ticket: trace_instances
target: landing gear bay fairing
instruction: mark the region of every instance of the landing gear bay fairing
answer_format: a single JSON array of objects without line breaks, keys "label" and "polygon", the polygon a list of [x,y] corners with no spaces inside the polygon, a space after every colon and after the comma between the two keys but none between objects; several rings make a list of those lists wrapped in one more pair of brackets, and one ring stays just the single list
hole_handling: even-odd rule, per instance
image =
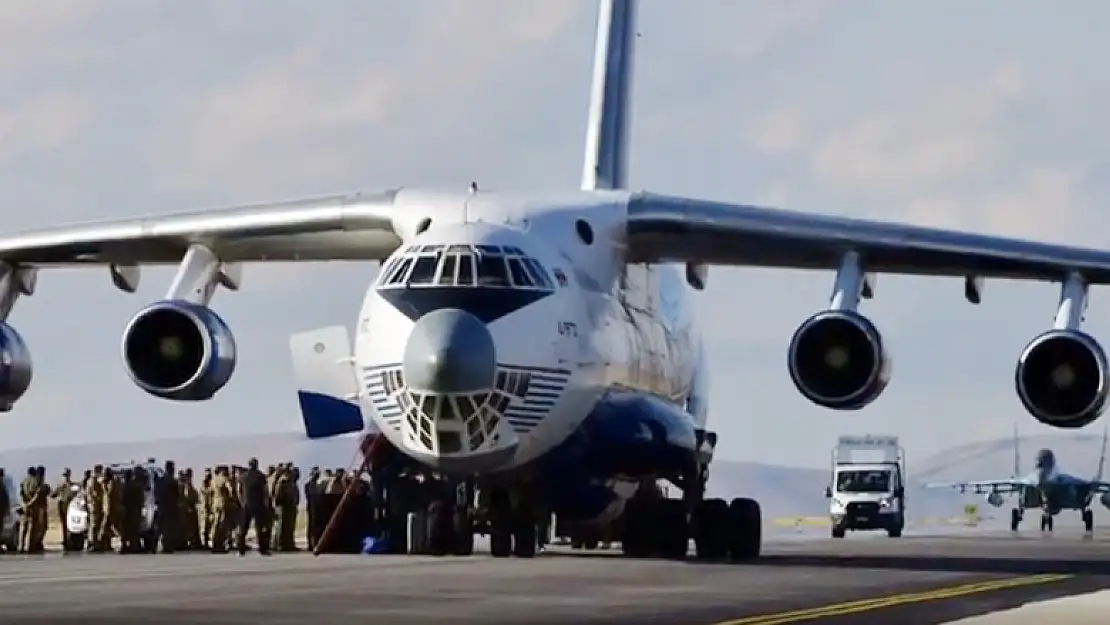
[{"label": "landing gear bay fairing", "polygon": [[[979,303],[984,278],[1054,281],[1063,284],[1055,326],[1031,341],[1019,358],[1015,374],[1018,396],[1035,419],[1059,428],[1078,428],[1095,421],[1107,404],[1107,359],[1099,343],[1080,329],[1089,285],[1110,283],[1110,252],[631,190],[627,186],[630,93],[637,7],[635,0],[601,0],[581,189],[512,196],[481,191],[437,192],[404,188],[54,228],[0,238],[3,278],[0,311],[5,321],[17,297],[33,293],[38,269],[69,265],[106,265],[116,287],[134,293],[144,264],[176,264],[179,269],[163,300],[143,307],[127,325],[122,340],[123,365],[134,382],[148,394],[175,401],[207,401],[231,380],[237,359],[233,332],[209,304],[217,288],[240,289],[242,263],[276,261],[377,261],[383,263],[356,319],[353,350],[345,330],[322,329],[291,339],[306,432],[312,438],[379,430],[392,457],[442,474],[476,480],[489,495],[495,553],[529,552],[526,518],[533,503],[587,528],[620,525],[622,548],[632,555],[684,555],[691,537],[700,556],[750,558],[760,554],[760,508],[752,499],[705,499],[704,491],[717,436],[707,428],[707,362],[687,295],[706,288],[708,265],[835,271],[832,293],[826,306],[800,325],[787,348],[787,371],[803,397],[832,410],[859,410],[878,398],[891,378],[888,354],[880,330],[858,310],[861,300],[875,296],[874,276],[881,273],[950,276],[963,280],[966,300]],[[28,347],[11,325],[0,325],[0,400],[10,410],[32,382]],[[679,486],[682,499],[660,498],[654,484],[663,478]]]},{"label": "landing gear bay fairing", "polygon": [[1004,506],[1009,495],[1016,495],[1015,507],[1011,510],[1010,525],[1012,531],[1018,531],[1026,510],[1040,510],[1040,530],[1051,532],[1054,528],[1054,519],[1062,510],[1074,510],[1080,514],[1086,533],[1094,530],[1094,516],[1091,508],[1096,496],[1104,507],[1110,509],[1110,483],[1103,481],[1107,447],[1108,432],[1104,430],[1100,459],[1095,477],[1091,479],[1078,478],[1059,470],[1055,453],[1050,449],[1042,449],[1037,452],[1034,471],[1021,475],[1018,435],[1015,428],[1014,444],[1015,450],[1013,477],[1005,479],[973,481],[925,485],[929,488],[954,488],[963,493],[969,492],[986,496],[986,501],[992,506],[998,508]]}]

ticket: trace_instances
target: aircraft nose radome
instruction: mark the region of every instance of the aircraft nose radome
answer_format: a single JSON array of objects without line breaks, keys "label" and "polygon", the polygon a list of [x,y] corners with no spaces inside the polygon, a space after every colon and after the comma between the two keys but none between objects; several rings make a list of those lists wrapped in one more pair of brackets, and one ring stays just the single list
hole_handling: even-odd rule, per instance
[{"label": "aircraft nose radome", "polygon": [[496,352],[493,339],[486,325],[474,315],[460,309],[439,309],[422,316],[416,323],[406,345],[403,364],[405,378],[410,390],[437,393],[460,393],[484,390],[492,386],[496,372]]}]

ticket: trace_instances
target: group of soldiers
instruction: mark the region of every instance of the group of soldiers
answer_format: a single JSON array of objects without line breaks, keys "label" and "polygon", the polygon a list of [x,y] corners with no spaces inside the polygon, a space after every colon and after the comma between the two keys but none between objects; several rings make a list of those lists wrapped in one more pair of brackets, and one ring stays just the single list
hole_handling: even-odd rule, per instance
[{"label": "group of soldiers", "polygon": [[221,554],[233,549],[246,554],[248,530],[253,527],[259,553],[297,550],[296,529],[302,502],[307,513],[307,540],[310,549],[314,546],[315,528],[312,500],[319,494],[341,494],[355,477],[340,469],[322,472],[314,466],[302,484],[300,470],[291,463],[273,465],[263,472],[253,457],[246,466],[224,465],[205,468],[199,489],[194,483],[193,469],[178,470],[172,460],[159,469],[154,463],[96,467],[85,471],[81,481],[73,481],[70,469],[65,468],[53,489],[47,482],[44,466],[29,467],[15,495],[0,487],[0,527],[4,526],[6,515],[22,511],[18,549],[22,553],[42,553],[49,524],[49,503],[54,500],[65,551],[83,548],[69,542],[68,509],[75,496],[84,495],[89,518],[86,549],[91,552],[106,552],[118,548],[119,553],[155,552],[172,553],[179,550],[207,550]]}]

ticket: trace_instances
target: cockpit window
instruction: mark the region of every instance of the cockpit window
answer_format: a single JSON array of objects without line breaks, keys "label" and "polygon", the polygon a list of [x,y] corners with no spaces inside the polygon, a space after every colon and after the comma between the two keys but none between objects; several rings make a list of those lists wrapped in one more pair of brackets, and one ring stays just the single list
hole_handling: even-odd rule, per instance
[{"label": "cockpit window", "polygon": [[536,286],[533,281],[524,268],[523,264],[519,258],[508,258],[507,260],[509,267],[510,273],[514,286],[527,287],[531,287]]},{"label": "cockpit window", "polygon": [[451,245],[425,245],[409,247],[398,257],[388,262],[380,273],[378,286],[382,288],[420,287],[424,286],[485,287],[508,289],[552,291],[554,287],[548,273],[536,259],[528,256],[519,247],[505,246],[455,244]]},{"label": "cockpit window", "polygon": [[437,267],[439,260],[438,256],[421,256],[416,259],[408,280],[408,284],[419,285],[424,285],[432,283]]},{"label": "cockpit window", "polygon": [[498,255],[494,255],[483,253],[478,256],[478,286],[484,286],[503,287],[508,288],[510,285],[504,257]]}]

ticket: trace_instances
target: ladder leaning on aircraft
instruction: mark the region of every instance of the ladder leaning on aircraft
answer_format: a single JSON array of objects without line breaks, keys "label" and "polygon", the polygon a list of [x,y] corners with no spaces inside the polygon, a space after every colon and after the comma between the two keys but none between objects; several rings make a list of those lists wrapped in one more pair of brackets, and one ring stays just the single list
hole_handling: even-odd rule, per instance
[{"label": "ladder leaning on aircraft", "polygon": [[[455,193],[403,188],[59,227],[0,237],[0,410],[10,410],[32,384],[31,352],[8,320],[17,298],[34,292],[38,269],[58,266],[107,265],[114,286],[134,294],[142,265],[178,265],[166,297],[143,308],[126,324],[121,341],[123,366],[136,385],[150,395],[179,402],[208,400],[231,380],[237,360],[235,337],[210,304],[217,289],[239,290],[243,262],[380,261],[383,270],[367,289],[352,343],[343,327],[334,342],[337,356],[312,368],[296,365],[302,416],[311,439],[369,430],[388,438],[385,450],[435,472],[503,480],[483,485],[496,501],[517,501],[501,490],[536,487],[548,502],[596,526],[620,521],[643,532],[633,553],[644,553],[653,541],[677,550],[688,534],[703,533],[695,542],[709,552],[749,558],[759,553],[759,506],[750,499],[704,499],[713,435],[708,428],[708,372],[703,345],[694,322],[689,292],[706,288],[708,265],[836,271],[828,306],[799,325],[787,348],[787,369],[801,396],[833,410],[859,410],[879,398],[891,379],[890,356],[877,326],[859,312],[860,302],[874,296],[877,273],[961,277],[968,302],[981,303],[984,278],[1059,282],[1062,286],[1054,325],[1028,343],[1018,358],[1013,381],[1022,404],[1038,421],[1059,428],[1080,428],[1096,420],[1107,407],[1109,365],[1101,344],[1081,329],[1090,285],[1110,284],[1110,252],[953,231],[629,190],[627,146],[636,1],[601,0],[581,188],[575,191],[517,195],[471,189]],[[661,478],[683,490],[681,506],[637,499]]]}]

